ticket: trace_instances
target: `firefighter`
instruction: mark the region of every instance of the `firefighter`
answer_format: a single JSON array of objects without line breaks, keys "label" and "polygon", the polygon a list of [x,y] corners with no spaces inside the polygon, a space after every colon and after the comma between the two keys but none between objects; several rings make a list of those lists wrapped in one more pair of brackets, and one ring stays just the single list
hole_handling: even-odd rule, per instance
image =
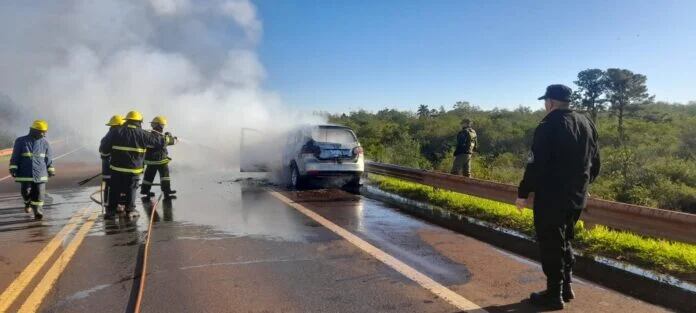
[{"label": "firefighter", "polygon": [[[102,192],[102,199],[104,204],[108,203],[108,198],[110,186],[111,172],[110,167],[110,153],[100,153],[102,162],[102,180],[104,184],[104,188]],[[106,126],[110,126],[109,131],[124,124],[125,121],[123,116],[119,115],[113,115],[110,120],[106,124]]]},{"label": "firefighter", "polygon": [[48,130],[48,125],[46,121],[42,120],[36,120],[32,124],[28,135],[20,137],[15,140],[9,168],[10,173],[14,178],[16,182],[21,183],[21,193],[25,206],[25,212],[29,213],[29,209],[33,210],[34,216],[37,221],[43,219],[43,200],[45,192],[45,184],[49,178],[55,175],[55,170],[52,164],[52,151],[49,143],[44,136]]},{"label": "firefighter", "polygon": [[131,111],[126,115],[126,121],[122,126],[111,129],[101,141],[100,148],[100,154],[110,154],[109,168],[111,172],[111,183],[104,220],[114,220],[121,193],[125,195],[125,210],[129,217],[137,217],[138,215],[135,211],[135,199],[134,195],[138,186],[140,176],[143,172],[143,160],[147,149],[162,149],[165,144],[164,138],[153,134],[141,128],[143,118],[141,112]]},{"label": "firefighter", "polygon": [[178,138],[173,136],[168,132],[164,132],[164,128],[167,124],[166,118],[162,116],[156,116],[151,123],[152,128],[151,133],[156,136],[164,139],[166,144],[160,149],[148,149],[146,153],[144,162],[146,166],[145,172],[141,188],[141,194],[147,197],[154,196],[154,193],[150,192],[155,176],[159,172],[161,188],[165,199],[176,199],[175,195],[176,191],[171,189],[171,180],[168,163],[172,160],[168,155],[166,146],[175,144]]},{"label": "firefighter", "polygon": [[540,250],[542,268],[547,278],[547,287],[545,291],[530,294],[530,303],[552,309],[564,309],[564,303],[572,300],[575,296],[572,290],[572,267],[575,262],[571,242],[574,236],[574,227],[587,203],[587,193],[589,184],[598,176],[600,168],[600,157],[597,142],[598,138],[595,126],[589,118],[569,109],[572,91],[569,87],[557,84],[548,86],[545,95],[538,100],[544,100],[547,113],[535,130],[531,150],[523,178],[519,186],[516,204],[519,209],[526,207],[528,195],[534,192],[534,226]]}]

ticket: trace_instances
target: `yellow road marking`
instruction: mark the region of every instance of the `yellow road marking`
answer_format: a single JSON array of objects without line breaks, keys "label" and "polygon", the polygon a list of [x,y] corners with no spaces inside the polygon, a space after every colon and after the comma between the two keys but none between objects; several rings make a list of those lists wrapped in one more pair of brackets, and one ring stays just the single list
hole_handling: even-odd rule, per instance
[{"label": "yellow road marking", "polygon": [[12,305],[17,298],[29,284],[44,265],[51,257],[69,233],[71,233],[86,212],[86,208],[76,213],[68,222],[51,240],[38,254],[32,261],[20,274],[6,289],[0,296],[0,312],[6,312],[8,308]]},{"label": "yellow road marking", "polygon": [[359,248],[377,259],[420,285],[461,310],[469,312],[477,312],[482,313],[487,312],[479,306],[420,272],[390,255],[316,213],[297,203],[275,191],[269,191],[271,195],[288,205],[294,208],[322,225]]},{"label": "yellow road marking", "polygon": [[44,276],[33,291],[29,296],[21,307],[18,312],[36,312],[39,308],[44,298],[50,291],[71,260],[98,216],[98,212],[94,211],[80,228],[71,242]]}]

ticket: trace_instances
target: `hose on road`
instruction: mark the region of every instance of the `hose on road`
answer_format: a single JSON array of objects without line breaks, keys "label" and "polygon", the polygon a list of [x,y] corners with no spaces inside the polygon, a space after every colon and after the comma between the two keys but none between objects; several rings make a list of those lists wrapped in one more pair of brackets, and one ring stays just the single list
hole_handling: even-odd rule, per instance
[{"label": "hose on road", "polygon": [[[152,207],[146,236],[146,240],[143,254],[141,262],[142,266],[139,285],[138,292],[135,303],[134,313],[140,313],[141,309],[142,301],[144,293],[147,270],[149,251],[149,246],[150,246],[152,230],[154,222],[154,218],[157,213],[156,209],[161,201],[163,194],[161,193]],[[97,194],[101,194],[102,190],[100,189],[90,195],[90,199],[96,203],[102,205],[102,201],[95,198]]]},{"label": "hose on road", "polygon": [[[100,199],[96,199],[95,197],[96,195],[101,193],[102,191],[102,189],[96,191],[90,195],[90,199],[97,204],[102,205],[103,205],[102,201]],[[156,183],[154,183],[150,185],[153,186],[159,186],[162,184]],[[140,186],[141,185],[137,186],[140,187]]]},{"label": "hose on road", "polygon": [[156,209],[162,198],[163,194],[161,192],[157,200],[153,205],[151,211],[150,218],[144,250],[142,264],[142,270],[141,272],[139,288],[134,311],[136,313],[140,313],[141,309],[142,301],[144,293],[147,270],[149,252],[149,248],[151,240],[152,229],[154,222],[154,218],[157,213]]}]

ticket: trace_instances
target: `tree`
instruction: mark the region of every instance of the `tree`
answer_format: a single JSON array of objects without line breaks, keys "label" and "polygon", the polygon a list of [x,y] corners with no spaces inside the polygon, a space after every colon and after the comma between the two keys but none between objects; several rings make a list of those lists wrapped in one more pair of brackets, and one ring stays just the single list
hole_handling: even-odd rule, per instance
[{"label": "tree", "polygon": [[431,112],[428,106],[423,104],[421,104],[418,109],[417,112],[418,117],[421,118],[426,118],[431,116]]},{"label": "tree", "polygon": [[590,114],[591,119],[596,123],[598,112],[604,110],[605,108],[604,104],[609,100],[605,98],[601,98],[606,91],[607,85],[605,82],[605,72],[600,69],[587,69],[578,73],[577,80],[573,82],[578,86],[578,88],[573,96],[574,100],[575,100],[573,105],[586,111]]},{"label": "tree", "polygon": [[653,100],[653,97],[648,94],[646,85],[647,77],[641,74],[637,74],[625,69],[609,68],[604,76],[603,81],[606,89],[607,97],[611,105],[610,110],[618,116],[618,130],[620,144],[625,140],[624,123],[623,125],[625,112],[630,112],[636,109],[641,105],[645,104]]}]

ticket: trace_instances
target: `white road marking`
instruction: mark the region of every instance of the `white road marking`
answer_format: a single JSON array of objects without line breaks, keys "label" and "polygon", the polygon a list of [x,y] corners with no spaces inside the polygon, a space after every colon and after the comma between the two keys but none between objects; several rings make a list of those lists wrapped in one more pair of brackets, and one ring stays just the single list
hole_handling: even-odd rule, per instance
[{"label": "white road marking", "polygon": [[271,195],[322,225],[362,250],[420,285],[459,309],[467,312],[488,313],[478,305],[439,283],[399,260],[332,222],[311,210],[275,191],[269,190]]}]

